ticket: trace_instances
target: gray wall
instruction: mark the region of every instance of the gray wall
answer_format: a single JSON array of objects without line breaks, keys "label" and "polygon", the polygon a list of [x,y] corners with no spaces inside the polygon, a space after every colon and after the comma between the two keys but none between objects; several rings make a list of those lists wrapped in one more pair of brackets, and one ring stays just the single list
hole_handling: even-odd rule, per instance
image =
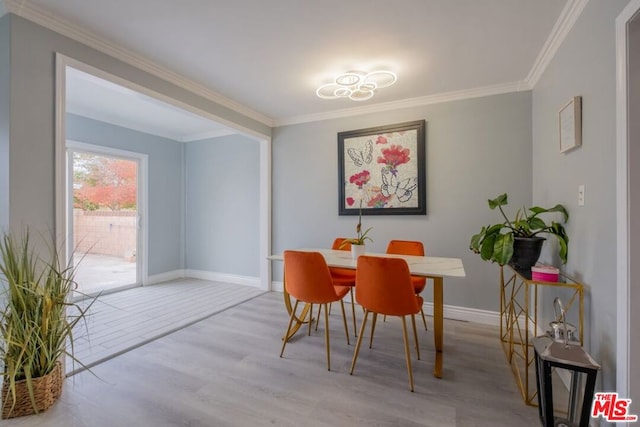
[{"label": "gray wall", "polygon": [[[423,240],[428,255],[462,258],[467,275],[465,279],[447,279],[445,283],[445,304],[494,311],[499,309],[498,287],[499,271],[497,265],[484,262],[468,249],[470,237],[484,225],[501,220],[494,211],[489,210],[486,200],[508,191],[513,206],[520,206],[531,201],[531,92],[521,92],[347,118],[275,128],[273,136],[273,253],[279,253],[285,249],[307,247],[326,247],[338,236],[354,236],[357,218],[353,216],[338,216],[337,132],[423,119],[427,121],[426,140],[427,216],[363,216],[363,227],[374,227],[370,234],[375,242],[368,244],[369,251],[384,252],[390,239]],[[282,267],[274,265],[274,279],[282,280]],[[424,292],[425,300],[431,300],[430,292]]]},{"label": "gray wall", "polygon": [[173,140],[132,130],[72,114],[67,114],[66,130],[68,139],[102,146],[131,151],[148,155],[149,191],[148,197],[149,209],[147,217],[149,229],[149,243],[148,247],[149,275],[167,272],[183,268],[184,248],[184,219],[183,215],[184,199],[184,144]]},{"label": "gray wall", "polygon": [[[565,270],[587,286],[586,298],[585,331],[587,349],[602,366],[602,385],[604,390],[615,390],[616,364],[616,205],[615,58],[615,19],[628,0],[590,1],[533,91],[533,201],[539,205],[565,204],[572,215],[567,228],[570,239],[569,260]],[[570,152],[559,153],[557,113],[560,107],[572,97],[582,95],[583,111],[583,137],[582,146]],[[578,184],[585,184],[585,207],[577,207]],[[548,292],[541,304],[551,306],[554,295]],[[546,248],[542,260],[554,261],[552,253]]]},{"label": "gray wall", "polygon": [[8,226],[9,222],[9,152],[10,130],[9,123],[10,101],[10,18],[6,15],[0,18],[0,231]]},{"label": "gray wall", "polygon": [[259,143],[244,136],[235,135],[188,143],[185,147],[186,155],[186,250],[187,256],[185,268],[254,277],[259,277],[259,212],[257,208],[259,199]]},{"label": "gray wall", "polygon": [[10,193],[9,220],[11,227],[19,227],[23,224],[29,224],[36,229],[55,230],[54,172],[55,88],[55,52],[59,52],[107,72],[211,113],[262,134],[269,135],[271,131],[267,126],[167,82],[77,42],[13,15],[9,15],[11,22],[11,112]]},{"label": "gray wall", "polygon": [[255,206],[259,196],[259,146],[257,141],[238,135],[193,142],[187,144],[71,114],[67,114],[67,139],[141,153],[149,155],[149,275],[157,274],[185,268],[189,269],[253,277],[259,277],[258,255],[259,213]]}]

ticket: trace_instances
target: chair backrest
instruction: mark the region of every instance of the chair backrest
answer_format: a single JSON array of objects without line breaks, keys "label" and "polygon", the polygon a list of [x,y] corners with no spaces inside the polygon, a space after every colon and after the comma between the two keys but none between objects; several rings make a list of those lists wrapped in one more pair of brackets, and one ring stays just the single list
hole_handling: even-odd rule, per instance
[{"label": "chair backrest", "polygon": [[414,255],[420,256],[424,256],[425,254],[424,246],[422,242],[418,241],[395,240],[391,240],[387,247],[386,253],[391,254]]},{"label": "chair backrest", "polygon": [[325,303],[339,300],[333,286],[329,269],[323,256],[318,252],[297,251],[287,250],[284,253],[284,276],[286,289],[289,294],[298,300],[311,303]]},{"label": "chair backrest", "polygon": [[420,305],[414,291],[408,266],[405,260],[397,258],[388,258],[363,255],[357,259],[356,282],[356,301],[365,308],[376,313],[391,315],[406,315],[420,312]]},{"label": "chair backrest", "polygon": [[332,247],[333,250],[341,250],[350,251],[351,249],[351,243],[349,242],[344,242],[347,239],[343,237],[339,237],[334,240]]},{"label": "chair backrest", "polygon": [[[329,267],[332,277],[339,278],[343,280],[347,279],[354,281],[349,285],[351,286],[355,285],[355,270],[335,267]],[[347,241],[343,244],[343,242],[347,239],[343,237],[339,237],[334,240],[332,245],[332,249],[336,250],[351,251],[351,243]]]},{"label": "chair backrest", "polygon": [[[391,240],[387,247],[387,253],[390,254],[412,255],[421,256],[425,256],[425,252],[423,243],[419,241]],[[426,278],[414,276],[412,280],[417,293],[421,292],[424,288],[426,284]]]}]

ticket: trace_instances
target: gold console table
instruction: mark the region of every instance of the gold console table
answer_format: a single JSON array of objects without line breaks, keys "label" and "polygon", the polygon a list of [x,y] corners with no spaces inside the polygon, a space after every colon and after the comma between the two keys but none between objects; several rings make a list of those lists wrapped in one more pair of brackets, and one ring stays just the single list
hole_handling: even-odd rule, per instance
[{"label": "gold console table", "polygon": [[[577,319],[580,345],[583,345],[583,337],[584,285],[561,273],[558,283],[531,279],[530,272],[525,273],[517,270],[510,266],[506,265],[500,268],[500,339],[508,361],[511,367],[522,397],[527,405],[537,405],[537,391],[536,386],[534,354],[532,338],[547,331],[546,325],[539,325],[538,287],[544,286],[564,294],[562,300],[568,302],[564,305],[568,321],[572,318]],[[577,298],[578,312],[576,317],[574,305]]]}]

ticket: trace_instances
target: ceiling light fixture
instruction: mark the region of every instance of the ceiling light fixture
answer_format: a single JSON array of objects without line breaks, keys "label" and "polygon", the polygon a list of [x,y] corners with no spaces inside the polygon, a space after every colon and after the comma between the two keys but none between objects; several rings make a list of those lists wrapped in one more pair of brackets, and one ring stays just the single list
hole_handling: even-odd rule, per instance
[{"label": "ceiling light fixture", "polygon": [[374,94],[377,89],[384,88],[390,86],[396,82],[397,78],[396,74],[390,71],[375,71],[368,73],[357,71],[351,71],[341,74],[335,78],[334,82],[320,86],[316,91],[317,96],[323,99],[331,99],[348,98],[355,101],[362,101],[370,99]]}]

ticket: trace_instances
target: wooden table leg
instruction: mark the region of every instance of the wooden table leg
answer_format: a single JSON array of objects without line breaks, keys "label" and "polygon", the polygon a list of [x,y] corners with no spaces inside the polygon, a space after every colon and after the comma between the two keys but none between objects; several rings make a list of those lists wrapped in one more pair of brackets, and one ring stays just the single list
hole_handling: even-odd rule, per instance
[{"label": "wooden table leg", "polygon": [[442,378],[443,364],[443,277],[433,277],[433,305],[434,327],[434,345],[436,352],[435,364],[433,374],[437,378]]}]

